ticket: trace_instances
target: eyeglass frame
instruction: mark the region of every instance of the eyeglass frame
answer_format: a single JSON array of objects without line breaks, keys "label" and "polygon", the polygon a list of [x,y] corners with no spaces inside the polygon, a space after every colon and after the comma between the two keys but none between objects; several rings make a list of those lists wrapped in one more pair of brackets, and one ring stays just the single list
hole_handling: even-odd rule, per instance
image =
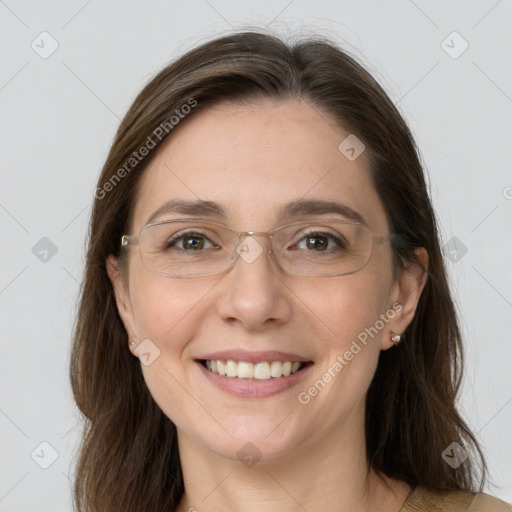
[{"label": "eyeglass frame", "polygon": [[[266,236],[270,242],[270,250],[266,251],[267,255],[274,254],[272,242],[274,232],[293,225],[306,224],[317,224],[317,221],[296,221],[282,225],[265,232],[259,231],[238,231],[225,224],[204,219],[192,218],[185,218],[181,219],[175,219],[152,222],[141,227],[138,234],[130,235],[122,235],[121,240],[121,250],[125,249],[129,246],[140,246],[140,235],[145,228],[157,225],[185,222],[202,222],[226,228],[238,236],[238,242],[233,253],[238,256],[233,258],[229,266],[225,269],[219,272],[186,276],[164,274],[153,270],[149,269],[145,263],[140,250],[139,251],[139,256],[144,267],[148,272],[162,277],[171,278],[185,278],[208,277],[214,275],[218,275],[230,271],[236,263],[240,252],[239,248],[242,242],[242,234],[245,238],[249,236]],[[318,221],[319,226],[323,222],[333,221],[347,224],[351,224],[363,226],[371,233],[372,239],[372,243],[370,253],[367,260],[363,265],[352,271],[339,274],[325,275],[305,275],[292,273],[283,269],[277,257],[276,261],[281,271],[290,275],[296,275],[304,277],[336,277],[353,274],[363,269],[370,261],[374,251],[375,241],[380,246],[386,241],[390,241],[400,236],[396,233],[388,233],[384,235],[375,235],[368,225],[360,222],[340,219],[329,218]]]}]

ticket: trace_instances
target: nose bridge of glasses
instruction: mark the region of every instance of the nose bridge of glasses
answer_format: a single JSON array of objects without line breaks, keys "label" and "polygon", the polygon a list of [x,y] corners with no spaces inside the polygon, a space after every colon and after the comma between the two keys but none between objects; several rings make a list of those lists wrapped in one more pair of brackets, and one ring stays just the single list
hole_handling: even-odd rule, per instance
[{"label": "nose bridge of glasses", "polygon": [[[239,253],[245,249],[246,253],[249,249],[256,250],[259,252],[265,251],[260,242],[259,242],[254,238],[255,236],[268,238],[270,242],[275,237],[269,232],[253,231],[244,231],[238,233],[238,242],[236,248],[237,253]],[[244,243],[248,237],[252,240],[251,244],[246,243],[245,246]],[[270,249],[267,250],[268,254],[272,254],[272,244],[270,243]]]}]

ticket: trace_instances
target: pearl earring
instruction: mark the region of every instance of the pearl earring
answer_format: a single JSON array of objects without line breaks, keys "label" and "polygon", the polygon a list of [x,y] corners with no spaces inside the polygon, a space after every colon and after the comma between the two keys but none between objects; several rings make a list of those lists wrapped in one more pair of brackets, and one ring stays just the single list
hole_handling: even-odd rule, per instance
[{"label": "pearl earring", "polygon": [[397,334],[393,336],[392,335],[391,339],[396,347],[399,343],[400,342],[401,336],[400,334]]}]

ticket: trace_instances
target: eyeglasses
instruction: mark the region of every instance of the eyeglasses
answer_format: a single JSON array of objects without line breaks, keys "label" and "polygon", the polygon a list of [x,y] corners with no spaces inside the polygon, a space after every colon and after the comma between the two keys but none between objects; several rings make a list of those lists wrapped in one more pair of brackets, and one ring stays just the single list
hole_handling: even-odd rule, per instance
[{"label": "eyeglasses", "polygon": [[298,221],[278,227],[268,232],[256,232],[252,231],[238,232],[226,225],[211,221],[194,219],[179,219],[151,223],[142,227],[138,235],[122,236],[122,248],[138,244],[140,257],[145,268],[151,273],[166,277],[180,278],[203,277],[223,273],[232,268],[239,256],[250,264],[265,251],[254,237],[263,236],[269,238],[270,246],[267,255],[274,255],[281,270],[289,274],[303,276],[339,276],[353,273],[362,269],[369,261],[375,244],[380,245],[393,235],[375,236],[367,225],[333,218],[319,221]]}]

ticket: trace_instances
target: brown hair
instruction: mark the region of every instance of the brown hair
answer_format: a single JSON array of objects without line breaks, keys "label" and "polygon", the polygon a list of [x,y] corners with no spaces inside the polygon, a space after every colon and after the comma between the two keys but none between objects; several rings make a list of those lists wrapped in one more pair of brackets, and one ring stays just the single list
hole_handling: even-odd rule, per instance
[{"label": "brown hair", "polygon": [[[402,235],[391,243],[396,271],[408,261],[414,261],[414,248],[425,247],[429,256],[428,279],[413,320],[405,332],[400,347],[381,352],[376,372],[366,398],[366,445],[369,464],[378,473],[431,488],[476,490],[477,462],[481,462],[480,492],[487,477],[487,466],[477,441],[455,407],[462,376],[462,345],[456,313],[447,282],[436,223],[416,146],[408,127],[382,88],[356,60],[331,42],[318,38],[288,44],[270,34],[249,31],[218,38],[195,48],[162,70],[144,87],[121,122],[100,177],[90,223],[86,265],[75,328],[70,372],[75,401],[85,417],[85,429],[78,459],[74,498],[78,511],[138,512],[176,509],[184,491],[175,426],[156,405],[145,384],[138,360],[127,349],[127,335],[118,313],[113,290],[104,262],[109,254],[120,257],[120,238],[129,229],[139,180],[161,143],[172,135],[173,123],[170,118],[185,105],[198,102],[189,115],[206,106],[223,101],[240,102],[259,98],[304,100],[349,132],[357,134],[367,147],[373,182],[385,208],[391,231]],[[454,470],[442,459],[442,452],[455,440],[472,455]],[[143,160],[131,161],[144,143],[149,148]]]}]

